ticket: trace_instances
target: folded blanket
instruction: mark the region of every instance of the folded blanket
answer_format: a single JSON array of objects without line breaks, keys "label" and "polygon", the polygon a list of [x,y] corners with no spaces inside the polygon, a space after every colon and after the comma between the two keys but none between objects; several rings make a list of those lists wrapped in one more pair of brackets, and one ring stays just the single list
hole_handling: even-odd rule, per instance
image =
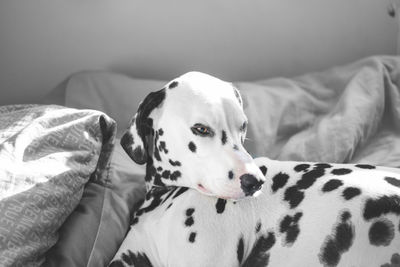
[{"label": "folded blanket", "polygon": [[113,143],[115,132],[115,123],[101,112],[89,110],[79,110],[56,106],[17,105],[0,107],[0,260],[1,266],[39,266],[43,264],[45,252],[57,242],[58,230],[67,217],[78,204],[82,196],[84,185],[90,180],[96,183],[105,183],[105,172],[109,163],[109,156],[113,147]]},{"label": "folded blanket", "polygon": [[248,83],[237,83],[245,103],[245,111],[249,118],[249,126],[247,147],[254,156],[268,156],[273,159],[307,161],[319,161],[343,163],[350,163],[361,162],[393,167],[400,167],[400,57],[371,57],[346,66],[337,67],[323,72],[310,74],[290,79],[280,78]]}]

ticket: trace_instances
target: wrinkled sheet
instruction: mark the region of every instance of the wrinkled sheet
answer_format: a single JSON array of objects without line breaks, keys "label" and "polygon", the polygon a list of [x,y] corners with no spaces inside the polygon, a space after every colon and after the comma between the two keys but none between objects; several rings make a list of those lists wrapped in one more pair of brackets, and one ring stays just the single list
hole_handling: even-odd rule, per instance
[{"label": "wrinkled sheet", "polygon": [[290,79],[284,78],[279,78],[249,83],[236,83],[242,94],[246,113],[249,119],[248,138],[245,144],[250,153],[254,156],[267,156],[274,159],[304,161],[317,161],[343,163],[356,163],[360,162],[392,167],[400,167],[400,57],[382,56],[367,58],[346,66],[336,67],[323,72],[313,73]]}]

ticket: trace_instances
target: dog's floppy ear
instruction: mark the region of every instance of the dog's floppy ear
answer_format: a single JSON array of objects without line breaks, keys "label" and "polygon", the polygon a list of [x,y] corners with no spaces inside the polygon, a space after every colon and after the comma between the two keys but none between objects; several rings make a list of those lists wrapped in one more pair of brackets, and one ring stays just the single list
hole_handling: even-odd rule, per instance
[{"label": "dog's floppy ear", "polygon": [[153,120],[149,116],[153,110],[161,105],[165,98],[166,93],[164,88],[160,90],[155,92],[150,93],[140,104],[137,112],[133,118],[130,125],[128,130],[121,139],[121,144],[123,148],[126,152],[135,162],[139,164],[143,164],[147,162],[148,158],[152,156],[154,144],[154,137]]}]

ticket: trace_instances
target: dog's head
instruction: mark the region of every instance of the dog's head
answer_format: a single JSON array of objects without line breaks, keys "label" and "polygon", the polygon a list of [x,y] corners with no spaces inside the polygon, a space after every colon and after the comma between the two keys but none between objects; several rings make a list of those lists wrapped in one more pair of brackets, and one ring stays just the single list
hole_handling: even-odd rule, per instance
[{"label": "dog's head", "polygon": [[170,82],[162,90],[150,93],[142,102],[127,131],[121,139],[121,144],[130,157],[138,164],[147,164],[146,177],[147,186],[160,185],[168,185],[183,186],[193,188],[205,194],[227,199],[238,199],[252,195],[260,189],[265,180],[263,175],[243,146],[247,125],[247,119],[243,111],[241,97],[238,91],[232,84],[203,73],[195,72],[189,72]]}]

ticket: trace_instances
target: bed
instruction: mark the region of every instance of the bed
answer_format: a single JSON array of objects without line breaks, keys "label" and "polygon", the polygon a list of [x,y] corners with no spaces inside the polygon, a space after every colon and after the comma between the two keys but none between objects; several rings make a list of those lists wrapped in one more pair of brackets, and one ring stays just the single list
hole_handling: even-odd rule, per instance
[{"label": "bed", "polygon": [[[144,196],[144,168],[132,162],[119,145],[119,139],[141,100],[151,91],[161,89],[166,81],[136,79],[120,74],[102,71],[87,71],[71,75],[49,94],[40,105],[17,105],[0,107],[0,233],[0,262],[5,266],[106,266],[116,252],[128,229],[132,214]],[[343,66],[291,78],[278,78],[248,82],[234,82],[242,95],[245,112],[249,119],[247,140],[244,145],[254,157],[265,156],[275,159],[288,160],[345,163],[365,163],[383,166],[398,172],[400,167],[400,57],[390,56],[374,56]]]}]

